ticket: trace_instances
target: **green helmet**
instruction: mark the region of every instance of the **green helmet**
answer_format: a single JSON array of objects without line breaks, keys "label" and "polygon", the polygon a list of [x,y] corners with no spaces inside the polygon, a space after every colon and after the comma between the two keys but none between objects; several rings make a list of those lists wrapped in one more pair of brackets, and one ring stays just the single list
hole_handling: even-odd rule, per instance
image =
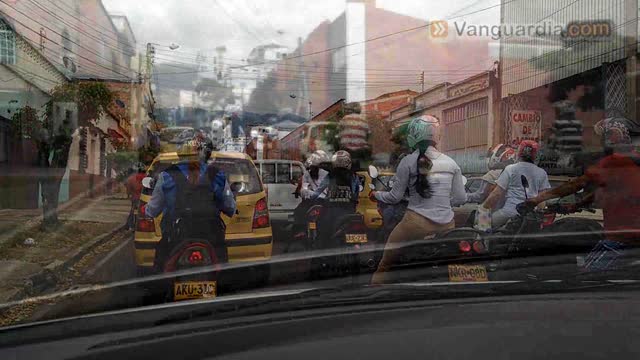
[{"label": "green helmet", "polygon": [[424,115],[419,117],[412,119],[408,126],[408,133],[407,140],[409,148],[415,149],[418,143],[425,141],[430,141],[439,142],[440,134],[440,122],[436,117],[429,115]]}]

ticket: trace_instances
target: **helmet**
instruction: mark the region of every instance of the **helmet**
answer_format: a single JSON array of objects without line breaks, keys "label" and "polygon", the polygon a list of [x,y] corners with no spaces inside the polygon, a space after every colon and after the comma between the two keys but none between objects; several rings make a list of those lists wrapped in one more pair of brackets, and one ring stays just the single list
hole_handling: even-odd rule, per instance
[{"label": "helmet", "polygon": [[616,117],[614,118],[608,118],[598,122],[595,126],[595,130],[596,134],[602,137],[605,146],[610,147],[628,146],[632,144],[630,132],[632,125],[628,119],[621,117]]},{"label": "helmet", "polygon": [[489,150],[487,154],[487,166],[489,170],[503,169],[508,165],[515,162],[515,150],[511,147],[507,145],[503,144],[498,144]]},{"label": "helmet", "polygon": [[318,150],[316,151],[310,155],[305,164],[308,167],[315,166],[319,166],[323,163],[325,163],[331,161],[327,153],[322,150]]},{"label": "helmet", "polygon": [[430,141],[439,142],[440,138],[440,121],[434,116],[428,115],[424,115],[419,117],[412,119],[408,126],[408,134],[407,141],[410,148],[415,149],[418,143],[425,141]]},{"label": "helmet", "polygon": [[338,151],[332,156],[331,160],[333,167],[334,168],[338,168],[351,169],[352,165],[352,162],[350,154],[347,151],[341,150],[339,151]]},{"label": "helmet", "polygon": [[523,140],[518,147],[517,153],[518,159],[531,162],[535,161],[539,149],[539,145],[536,141],[530,140]]}]

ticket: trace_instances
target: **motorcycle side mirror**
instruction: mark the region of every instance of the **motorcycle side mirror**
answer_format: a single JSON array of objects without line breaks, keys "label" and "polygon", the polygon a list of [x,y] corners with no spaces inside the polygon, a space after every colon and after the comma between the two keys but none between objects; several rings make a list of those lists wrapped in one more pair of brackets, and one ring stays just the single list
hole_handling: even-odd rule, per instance
[{"label": "motorcycle side mirror", "polygon": [[371,184],[369,184],[370,191],[371,190],[375,190],[376,189],[375,185]]},{"label": "motorcycle side mirror", "polygon": [[368,172],[370,176],[372,179],[376,179],[379,175],[378,169],[374,166],[373,165],[369,165],[368,170]]},{"label": "motorcycle side mirror", "polygon": [[151,189],[153,188],[153,178],[151,177],[146,177],[142,179],[142,185],[144,188]]},{"label": "motorcycle side mirror", "polygon": [[529,187],[529,184],[527,178],[523,175],[521,175],[521,180],[522,186],[526,189],[530,188]]}]

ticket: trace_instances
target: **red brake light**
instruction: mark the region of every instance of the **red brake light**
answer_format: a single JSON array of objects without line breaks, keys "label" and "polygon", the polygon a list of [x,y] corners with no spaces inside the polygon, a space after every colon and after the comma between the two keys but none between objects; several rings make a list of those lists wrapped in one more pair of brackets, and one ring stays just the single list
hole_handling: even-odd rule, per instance
[{"label": "red brake light", "polygon": [[139,218],[137,220],[136,227],[136,231],[141,232],[155,232],[155,224],[153,219]]},{"label": "red brake light", "polygon": [[543,220],[542,227],[545,227],[551,225],[555,220],[556,214],[554,213],[549,213],[544,215]]},{"label": "red brake light", "polygon": [[261,199],[256,203],[255,210],[258,211],[263,211],[267,210],[267,204],[265,199]]},{"label": "red brake light", "polygon": [[474,241],[473,244],[473,248],[474,252],[481,254],[484,253],[486,249],[485,248],[484,244],[480,241]]},{"label": "red brake light", "polygon": [[267,207],[267,203],[266,198],[263,198],[258,201],[255,206],[255,209],[253,223],[253,228],[263,228],[268,227],[270,222],[269,219],[269,215]]},{"label": "red brake light", "polygon": [[470,243],[468,241],[464,241],[464,240],[459,242],[459,248],[462,252],[466,253],[470,252],[472,247]]},{"label": "red brake light", "polygon": [[189,263],[193,265],[200,264],[203,260],[204,257],[203,256],[201,251],[199,250],[195,250],[193,251],[192,251],[188,258]]}]

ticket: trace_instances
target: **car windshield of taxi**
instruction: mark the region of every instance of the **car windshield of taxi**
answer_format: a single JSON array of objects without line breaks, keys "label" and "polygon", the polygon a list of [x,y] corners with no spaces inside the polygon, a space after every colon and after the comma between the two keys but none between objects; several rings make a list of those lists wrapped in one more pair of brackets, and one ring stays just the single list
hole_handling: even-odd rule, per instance
[{"label": "car windshield of taxi", "polygon": [[[71,319],[115,319],[113,312],[131,314],[133,325],[156,311],[185,311],[158,325],[211,313],[218,319],[238,319],[248,311],[266,318],[326,306],[333,301],[387,304],[432,296],[442,300],[607,290],[625,294],[640,283],[637,253],[640,211],[639,27],[637,0],[586,0],[568,1],[480,0],[427,1],[405,0],[250,1],[0,0],[0,332],[59,325],[58,337],[83,328],[64,324]],[[256,346],[260,336],[248,331],[237,336]],[[300,302],[287,309],[281,295]]]}]

